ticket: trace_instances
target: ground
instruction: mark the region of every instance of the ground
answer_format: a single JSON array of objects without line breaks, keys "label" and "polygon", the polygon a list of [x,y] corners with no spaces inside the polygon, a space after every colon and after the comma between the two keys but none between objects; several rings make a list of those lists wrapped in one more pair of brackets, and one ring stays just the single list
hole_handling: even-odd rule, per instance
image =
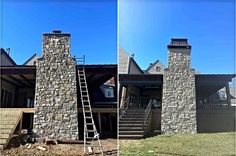
[{"label": "ground", "polygon": [[120,145],[119,152],[121,156],[125,155],[126,156],[138,156],[136,155],[145,156],[165,156],[170,155],[187,156],[191,155],[192,156],[206,156],[210,155],[214,156],[231,155],[231,156],[236,155],[236,133],[231,132],[227,133],[223,133],[193,134],[188,134],[166,135],[160,135],[153,137],[145,139],[139,140],[120,140]]},{"label": "ground", "polygon": [[[40,143],[30,144],[26,144],[22,142],[22,137],[16,136],[13,138],[12,138],[7,149],[3,150],[0,155],[4,155],[5,156],[10,155],[8,156],[23,155],[64,155],[62,156],[69,155],[78,156],[83,155],[83,144],[63,144],[51,145],[47,145],[43,143],[39,144]],[[113,155],[117,155],[117,139],[103,139],[105,140],[101,140],[101,142],[103,146],[103,148],[106,154]],[[45,151],[38,149],[39,146],[44,148],[47,150]]]}]

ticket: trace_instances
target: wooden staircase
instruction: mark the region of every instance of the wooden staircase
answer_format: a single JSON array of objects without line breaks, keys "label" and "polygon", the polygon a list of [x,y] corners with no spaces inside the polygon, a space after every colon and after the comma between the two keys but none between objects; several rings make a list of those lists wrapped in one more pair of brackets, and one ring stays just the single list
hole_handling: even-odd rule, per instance
[{"label": "wooden staircase", "polygon": [[9,110],[9,109],[0,108],[0,145],[1,149],[2,149],[6,148],[19,122],[20,123],[22,121],[23,113],[21,110],[13,109]]},{"label": "wooden staircase", "polygon": [[119,120],[119,139],[139,139],[144,137],[144,132],[145,127],[144,127],[145,109],[127,109],[124,114],[123,113]]}]

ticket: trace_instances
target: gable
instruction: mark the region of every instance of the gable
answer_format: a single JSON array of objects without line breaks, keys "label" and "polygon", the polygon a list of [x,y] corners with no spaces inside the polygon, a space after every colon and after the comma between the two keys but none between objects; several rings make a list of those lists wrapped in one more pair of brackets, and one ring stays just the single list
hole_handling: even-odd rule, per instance
[{"label": "gable", "polygon": [[3,66],[13,66],[17,64],[13,61],[13,60],[6,52],[2,47],[1,49],[1,54],[0,65]]},{"label": "gable", "polygon": [[158,60],[152,64],[147,68],[146,73],[153,74],[163,74],[164,72],[165,66]]},{"label": "gable", "polygon": [[38,57],[37,54],[35,54],[27,60],[23,65],[36,65]]}]

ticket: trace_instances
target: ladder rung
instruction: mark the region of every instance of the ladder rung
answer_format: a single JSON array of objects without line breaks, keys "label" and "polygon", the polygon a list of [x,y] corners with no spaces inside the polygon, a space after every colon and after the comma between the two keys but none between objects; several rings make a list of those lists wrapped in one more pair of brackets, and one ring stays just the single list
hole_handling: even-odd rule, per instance
[{"label": "ladder rung", "polygon": [[86,130],[86,132],[96,132],[96,130],[92,129],[94,130],[89,129],[91,130]]},{"label": "ladder rung", "polygon": [[94,123],[88,123],[85,125],[94,125]]}]

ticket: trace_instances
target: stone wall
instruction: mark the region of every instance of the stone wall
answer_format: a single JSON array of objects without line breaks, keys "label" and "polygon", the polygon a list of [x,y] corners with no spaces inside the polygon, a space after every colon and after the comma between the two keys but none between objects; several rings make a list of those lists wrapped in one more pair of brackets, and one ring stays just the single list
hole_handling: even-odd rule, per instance
[{"label": "stone wall", "polygon": [[191,46],[187,45],[187,40],[180,39],[179,43],[175,43],[179,39],[172,39],[172,43],[168,47],[168,68],[164,70],[163,83],[163,89],[162,110],[161,129],[163,133],[171,134],[172,133],[195,133],[197,129],[196,126],[196,106],[195,83],[195,76],[194,71],[191,67],[190,58],[190,52]]},{"label": "stone wall", "polygon": [[38,59],[36,71],[36,78],[35,101],[35,107],[34,122],[33,126],[35,133],[42,138],[46,137],[50,139],[61,140],[71,140],[78,139],[78,118],[77,99],[76,76],[76,65],[75,61],[71,58],[70,53],[70,34],[67,34],[59,32],[49,33],[43,34],[43,53],[42,58]]}]

